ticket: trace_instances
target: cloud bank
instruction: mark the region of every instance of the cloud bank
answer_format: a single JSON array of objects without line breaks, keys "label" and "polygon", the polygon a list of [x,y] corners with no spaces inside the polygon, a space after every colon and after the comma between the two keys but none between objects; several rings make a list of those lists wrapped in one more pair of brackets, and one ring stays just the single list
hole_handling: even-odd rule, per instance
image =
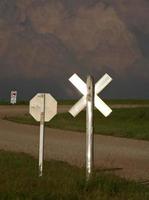
[{"label": "cloud bank", "polygon": [[[30,96],[39,89],[44,89],[48,90],[54,86],[53,93],[57,96],[67,98],[73,95],[69,88],[68,78],[75,72],[84,77],[89,73],[94,75],[95,79],[99,78],[103,73],[108,72],[115,78],[115,85],[116,91],[110,92],[111,97],[141,97],[149,97],[146,93],[142,94],[141,90],[136,93],[135,84],[141,82],[140,86],[146,87],[149,79],[149,62],[148,58],[149,50],[147,47],[149,43],[149,26],[147,22],[149,18],[148,10],[149,4],[146,0],[129,1],[119,0],[113,0],[109,1],[103,0],[74,0],[70,1],[66,0],[15,0],[10,2],[9,0],[0,0],[0,82],[6,85],[7,90],[3,91],[2,96],[6,96],[6,92],[11,89],[12,86],[23,90],[23,96]],[[121,87],[125,83],[127,83],[123,93],[121,95]],[[28,89],[25,87],[30,83],[33,87]],[[134,85],[130,90],[128,85]]]}]

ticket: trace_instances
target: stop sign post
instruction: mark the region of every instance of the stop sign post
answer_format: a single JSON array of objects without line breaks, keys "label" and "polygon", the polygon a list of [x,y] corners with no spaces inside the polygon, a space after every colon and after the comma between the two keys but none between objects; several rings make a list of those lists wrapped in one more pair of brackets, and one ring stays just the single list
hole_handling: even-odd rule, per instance
[{"label": "stop sign post", "polygon": [[93,137],[94,129],[93,125],[94,121],[93,113],[94,105],[105,117],[109,116],[112,111],[99,97],[98,94],[100,92],[112,81],[112,78],[107,74],[105,74],[94,86],[94,81],[92,77],[88,75],[86,83],[83,82],[77,74],[73,74],[70,78],[69,80],[83,95],[83,96],[69,111],[70,114],[74,117],[86,107],[86,180],[88,181],[90,178],[92,174],[93,167],[94,161],[94,146]]},{"label": "stop sign post", "polygon": [[44,123],[50,121],[57,113],[57,102],[50,94],[46,93],[39,93],[33,97],[30,101],[29,112],[33,117],[35,120],[40,122],[40,130],[39,147],[39,176],[42,176],[43,172],[43,167],[44,149]]}]

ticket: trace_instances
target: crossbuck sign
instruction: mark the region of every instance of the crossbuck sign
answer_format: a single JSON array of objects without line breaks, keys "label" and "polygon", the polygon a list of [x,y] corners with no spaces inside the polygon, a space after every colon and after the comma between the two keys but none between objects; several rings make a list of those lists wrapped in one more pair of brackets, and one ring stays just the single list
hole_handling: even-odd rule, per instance
[{"label": "crossbuck sign", "polygon": [[104,75],[94,86],[94,82],[92,77],[90,76],[87,77],[87,81],[86,83],[81,80],[77,74],[75,74],[70,77],[69,81],[83,94],[83,96],[69,111],[69,113],[75,117],[76,115],[86,107],[86,176],[87,180],[89,180],[92,173],[93,163],[93,118],[93,113],[94,105],[105,117],[109,116],[112,111],[110,107],[105,104],[102,100],[102,99],[97,96],[112,80],[112,78],[107,74]]},{"label": "crossbuck sign", "polygon": [[[99,93],[112,81],[112,78],[107,74],[106,74],[95,84],[95,88],[94,103],[95,107],[106,117],[113,111],[96,95]],[[74,74],[69,80],[83,95],[83,97],[71,108],[69,112],[75,117],[76,115],[86,107],[86,100],[87,90],[87,86],[85,82],[81,80],[77,74]]]}]

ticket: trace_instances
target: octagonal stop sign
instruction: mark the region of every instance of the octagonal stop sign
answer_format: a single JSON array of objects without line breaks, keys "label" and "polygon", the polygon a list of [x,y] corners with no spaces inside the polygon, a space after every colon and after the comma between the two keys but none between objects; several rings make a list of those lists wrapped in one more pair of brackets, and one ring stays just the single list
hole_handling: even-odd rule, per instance
[{"label": "octagonal stop sign", "polygon": [[44,121],[47,122],[51,120],[57,113],[57,102],[50,94],[46,93],[39,93],[33,97],[30,101],[29,112],[34,118],[37,121],[41,121],[42,112],[44,111]]}]

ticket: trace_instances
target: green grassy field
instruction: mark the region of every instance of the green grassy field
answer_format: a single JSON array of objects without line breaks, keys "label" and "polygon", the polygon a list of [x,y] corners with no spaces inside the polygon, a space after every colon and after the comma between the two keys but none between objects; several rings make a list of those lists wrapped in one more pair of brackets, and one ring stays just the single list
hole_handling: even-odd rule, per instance
[{"label": "green grassy field", "polygon": [[[115,99],[107,100],[109,99],[104,99],[105,102],[110,105],[120,104],[124,104],[137,105],[135,104],[140,105],[149,104],[149,100],[148,99],[144,100],[146,99]],[[75,104],[78,100],[78,99],[74,100],[58,100],[58,104],[63,105],[71,105]]]},{"label": "green grassy field", "polygon": [[30,156],[22,153],[15,153],[0,151],[0,199],[3,200],[149,200],[149,189],[148,187],[135,182],[124,180],[126,179],[119,178],[106,172],[101,171],[95,172],[94,176],[91,181],[87,185],[85,182],[85,177],[84,170],[70,165],[66,163],[52,160],[44,163],[44,174],[42,178],[38,178],[38,161]]},{"label": "green grassy field", "polygon": [[[113,111],[111,115],[107,118],[104,117],[99,111],[95,111],[94,116],[95,122],[94,120],[95,133],[99,134],[116,136],[119,137],[123,137],[139,139],[149,140],[149,108],[129,108],[127,109],[113,109]],[[85,131],[85,112],[81,112],[76,118],[74,118],[68,113],[63,113],[56,115],[49,123],[45,124],[50,127],[55,128],[67,130],[81,131]],[[30,115],[27,115],[23,116],[17,116],[6,118],[8,117],[4,118],[18,123],[31,124],[37,125],[40,123],[37,123]]]},{"label": "green grassy field", "polygon": [[[14,105],[29,105],[29,101],[20,100],[22,101],[16,101],[18,102]],[[1,100],[0,103],[0,105],[13,105],[9,102],[4,100]]]},{"label": "green grassy field", "polygon": [[[104,101],[108,104],[110,105],[121,104],[128,104],[133,105],[131,104],[136,105],[136,104],[139,105],[143,105],[146,104],[144,105],[148,104],[149,106],[149,101],[147,98],[146,100],[144,99],[140,100],[142,99],[138,100],[140,99],[113,99],[109,100],[105,99]],[[73,100],[69,100],[65,99],[67,100],[57,100],[59,105],[71,105],[75,104],[78,100],[78,99],[75,100],[71,99]],[[16,105],[29,105],[29,101],[23,100],[19,100]],[[0,105],[11,105],[9,101],[4,100],[0,100]]]}]

